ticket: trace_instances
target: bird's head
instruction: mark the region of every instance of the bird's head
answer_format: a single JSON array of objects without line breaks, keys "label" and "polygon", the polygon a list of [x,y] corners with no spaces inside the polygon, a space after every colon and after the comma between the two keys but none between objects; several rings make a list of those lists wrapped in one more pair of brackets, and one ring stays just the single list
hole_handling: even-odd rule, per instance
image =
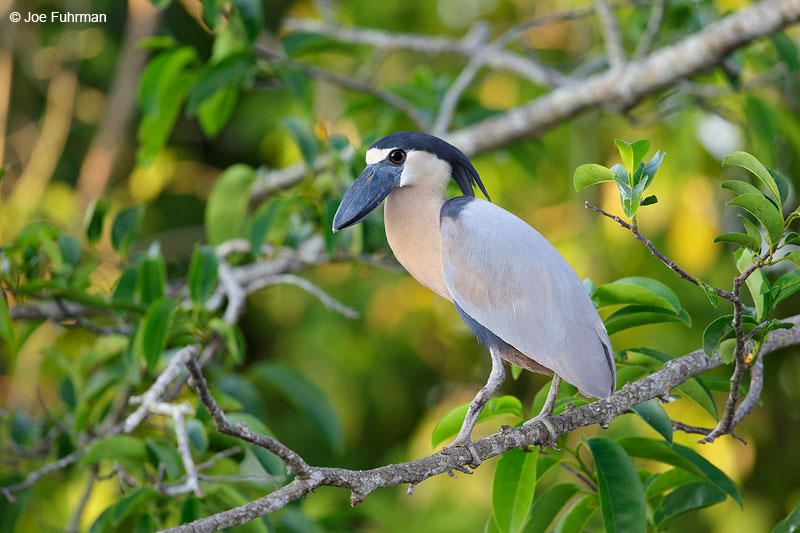
[{"label": "bird's head", "polygon": [[398,132],[382,138],[370,146],[366,153],[366,167],[344,196],[333,220],[333,232],[358,223],[373,211],[395,188],[420,186],[439,187],[443,190],[450,177],[454,179],[464,195],[474,196],[473,186],[477,184],[485,197],[489,197],[476,171],[466,155],[457,148],[435,136],[416,132]]}]

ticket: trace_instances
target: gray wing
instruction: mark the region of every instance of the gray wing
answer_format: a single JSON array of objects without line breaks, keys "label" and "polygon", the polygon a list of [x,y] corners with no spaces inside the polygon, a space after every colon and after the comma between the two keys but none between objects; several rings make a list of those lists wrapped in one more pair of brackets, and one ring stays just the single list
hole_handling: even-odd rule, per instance
[{"label": "gray wing", "polygon": [[473,197],[457,197],[446,202],[441,212],[440,227],[442,239],[444,280],[455,302],[471,317],[500,338],[540,364],[552,370],[587,396],[605,398],[614,392],[616,378],[613,351],[605,327],[577,275],[560,253],[540,234],[528,224],[507,211],[489,202]]}]

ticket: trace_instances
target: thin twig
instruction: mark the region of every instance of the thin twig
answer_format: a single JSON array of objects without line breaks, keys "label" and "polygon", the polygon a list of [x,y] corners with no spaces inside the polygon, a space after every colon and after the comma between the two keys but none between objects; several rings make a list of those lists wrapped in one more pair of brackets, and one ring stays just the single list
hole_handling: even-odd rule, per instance
[{"label": "thin twig", "polygon": [[633,57],[636,61],[648,53],[661,26],[665,10],[666,0],[654,0],[650,16],[644,34],[637,44]]},{"label": "thin twig", "polygon": [[301,478],[308,478],[311,473],[311,467],[294,451],[275,439],[250,430],[244,423],[234,425],[229,422],[224,412],[216,402],[209,391],[207,383],[197,362],[191,358],[186,365],[192,377],[190,384],[195,387],[198,396],[209,412],[214,422],[214,428],[223,433],[262,447],[275,454]]},{"label": "thin twig", "polygon": [[310,77],[331,83],[358,92],[371,95],[389,105],[398,109],[407,115],[419,129],[426,131],[430,128],[430,121],[409,101],[390,91],[379,88],[344,75],[289,58],[283,54],[272,50],[262,45],[255,45],[254,50],[257,55],[271,62],[291,67],[301,71]]},{"label": "thin twig", "polygon": [[91,496],[97,476],[98,468],[97,464],[92,464],[89,469],[89,479],[79,502],[71,516],[66,531],[69,533],[77,533],[79,530],[80,523],[85,509]]},{"label": "thin twig", "polygon": [[602,34],[605,44],[606,49],[612,69],[616,69],[624,65],[626,61],[622,39],[617,20],[610,6],[606,0],[594,0],[594,6],[601,24]]},{"label": "thin twig", "polygon": [[714,290],[719,296],[728,300],[733,301],[734,295],[728,291],[714,287],[704,282],[700,281],[686,272],[673,261],[666,257],[656,248],[654,244],[639,231],[638,227],[633,226],[615,215],[610,214],[598,207],[591,205],[586,201],[585,207],[593,210],[619,223],[621,227],[630,231],[635,237],[638,240],[645,244],[654,256],[664,263],[667,267],[679,274],[681,278],[695,285],[703,287],[704,286]]},{"label": "thin twig", "polygon": [[149,408],[150,413],[171,417],[174,422],[174,428],[178,444],[178,449],[186,474],[184,483],[164,489],[163,492],[167,494],[180,494],[192,492],[199,497],[203,495],[199,486],[198,473],[191,454],[185,422],[185,416],[194,414],[194,410],[188,402],[181,404],[172,404],[164,402],[155,402]]},{"label": "thin twig", "polygon": [[282,274],[273,276],[256,279],[246,285],[245,290],[248,294],[269,286],[284,284],[294,285],[304,290],[318,299],[327,308],[339,313],[348,318],[353,319],[359,318],[360,314],[352,308],[346,306],[329,295],[323,290],[304,278],[293,274]]}]

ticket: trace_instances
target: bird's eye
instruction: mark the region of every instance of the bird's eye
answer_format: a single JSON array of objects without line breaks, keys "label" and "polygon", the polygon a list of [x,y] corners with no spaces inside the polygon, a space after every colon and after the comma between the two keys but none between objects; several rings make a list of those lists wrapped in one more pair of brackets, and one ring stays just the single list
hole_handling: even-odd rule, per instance
[{"label": "bird's eye", "polygon": [[390,152],[389,157],[390,162],[396,165],[402,164],[405,160],[406,154],[403,150],[397,149]]}]

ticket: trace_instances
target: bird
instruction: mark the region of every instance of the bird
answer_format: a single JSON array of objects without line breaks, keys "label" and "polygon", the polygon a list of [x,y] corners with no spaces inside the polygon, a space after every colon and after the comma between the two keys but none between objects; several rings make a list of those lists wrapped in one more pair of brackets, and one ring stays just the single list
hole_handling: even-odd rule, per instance
[{"label": "bird", "polygon": [[[453,303],[457,312],[481,344],[489,350],[492,366],[487,382],[470,403],[460,432],[446,448],[465,447],[471,452],[473,467],[481,462],[470,435],[483,408],[505,380],[504,360],[530,371],[553,375],[545,405],[537,416],[524,423],[542,422],[554,441],[553,411],[562,377],[587,397],[606,398],[615,392],[616,378],[614,354],[606,329],[579,277],[567,261],[545,237],[523,220],[492,202],[473,164],[461,150],[438,137],[420,132],[397,132],[376,141],[366,151],[366,168],[344,194],[333,220],[333,233],[361,222],[385,200],[384,215],[386,239],[397,260],[419,283]],[[445,198],[445,189],[452,178],[463,195]],[[487,199],[474,196],[476,185]]]}]

